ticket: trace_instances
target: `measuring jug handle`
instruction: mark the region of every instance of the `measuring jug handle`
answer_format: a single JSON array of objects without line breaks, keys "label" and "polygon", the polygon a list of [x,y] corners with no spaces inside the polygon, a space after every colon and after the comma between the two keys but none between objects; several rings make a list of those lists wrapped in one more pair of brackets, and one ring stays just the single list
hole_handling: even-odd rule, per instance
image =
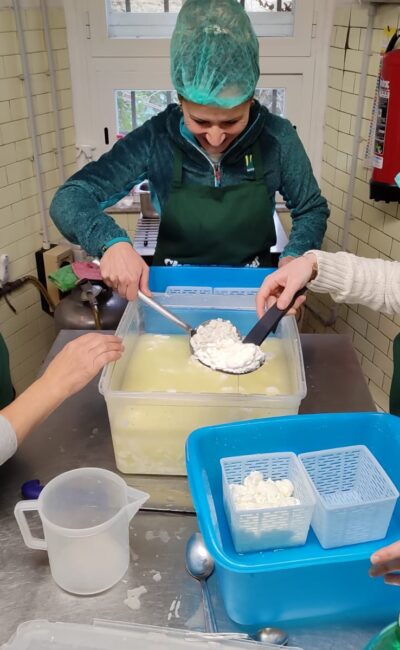
[{"label": "measuring jug handle", "polygon": [[148,493],[138,490],[127,485],[127,497],[128,503],[126,507],[129,521],[135,515],[143,504],[147,501],[150,496]]},{"label": "measuring jug handle", "polygon": [[38,511],[38,500],[22,500],[17,503],[14,509],[14,514],[20,529],[24,541],[27,547],[34,549],[47,550],[47,542],[43,539],[33,536],[26,518],[25,513],[27,511]]}]

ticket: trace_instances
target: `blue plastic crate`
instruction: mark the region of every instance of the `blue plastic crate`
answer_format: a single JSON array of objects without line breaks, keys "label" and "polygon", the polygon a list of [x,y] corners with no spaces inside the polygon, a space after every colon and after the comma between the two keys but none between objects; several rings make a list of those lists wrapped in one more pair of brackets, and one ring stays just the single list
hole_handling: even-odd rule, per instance
[{"label": "blue plastic crate", "polygon": [[371,579],[368,574],[370,555],[379,548],[400,539],[400,507],[398,502],[386,537],[382,540],[326,550],[322,548],[311,530],[304,546],[272,551],[254,552],[239,554],[235,551],[224,509],[220,459],[229,456],[289,451],[299,454],[326,448],[362,444],[367,446],[398,488],[400,484],[400,419],[386,414],[376,413],[346,413],[281,417],[228,424],[197,429],[189,436],[186,447],[186,461],[189,483],[201,531],[208,549],[214,558],[221,593],[228,615],[237,623],[255,628],[265,625],[300,621],[311,624],[325,620],[347,623],[367,621],[382,625],[395,618],[400,608],[400,590],[385,584],[381,578]]},{"label": "blue plastic crate", "polygon": [[277,269],[269,268],[231,267],[209,266],[189,266],[162,267],[155,266],[150,268],[150,287],[152,291],[165,293],[168,287],[202,287],[214,289],[215,288],[258,288],[262,283],[265,277]]}]

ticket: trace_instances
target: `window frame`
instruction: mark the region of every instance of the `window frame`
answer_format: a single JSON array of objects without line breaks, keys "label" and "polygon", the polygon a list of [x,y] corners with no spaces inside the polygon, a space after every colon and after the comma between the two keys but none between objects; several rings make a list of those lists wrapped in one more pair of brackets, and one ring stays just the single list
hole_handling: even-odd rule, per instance
[{"label": "window frame", "polygon": [[[176,21],[177,12],[156,12],[152,13],[140,12],[135,13],[113,12],[107,12],[107,7],[105,11],[106,24],[114,28],[115,36],[109,36],[107,28],[107,37],[111,39],[125,39],[132,40],[136,38],[170,38]],[[293,37],[295,24],[297,19],[297,9],[293,12],[247,12],[257,36],[262,37]]]},{"label": "window frame", "polygon": [[[90,29],[91,55],[95,57],[111,56],[116,57],[143,57],[162,56],[169,57],[169,41],[170,34],[162,34],[162,22],[175,20],[177,14],[142,14],[147,17],[151,16],[153,21],[151,26],[143,19],[147,31],[152,30],[154,38],[110,38],[108,35],[106,5],[104,0],[81,0],[82,4],[86,6],[87,18],[87,24]],[[314,0],[297,0],[294,21],[293,34],[289,36],[265,36],[265,29],[268,23],[281,21],[280,15],[287,12],[264,14],[260,12],[253,12],[249,14],[253,19],[253,24],[260,41],[260,56],[282,57],[297,56],[310,56],[311,48],[312,29],[314,14]],[[68,0],[66,8],[73,5],[78,0]],[[159,29],[160,34],[156,35]]]},{"label": "window frame", "polygon": [[[143,70],[151,80],[151,88],[169,89],[170,85],[169,66],[169,39],[138,39],[109,42],[105,37],[105,21],[104,26],[104,49],[100,48],[101,40],[94,35],[93,12],[104,0],[64,0],[64,5],[71,73],[77,156],[77,164],[80,168],[93,158],[98,158],[98,138],[94,123],[104,100],[104,86],[96,78],[96,71],[102,67],[104,72],[103,80],[115,75],[116,71],[129,73],[131,77],[130,87],[141,87],[136,81],[138,71]],[[307,7],[307,12],[303,13],[304,20],[313,17],[304,34],[307,43],[302,45],[303,56],[293,55],[296,50],[295,39],[277,38],[260,38],[260,74],[285,75],[302,75],[302,102],[297,102],[297,113],[295,122],[314,169],[315,177],[320,178],[322,155],[324,114],[326,104],[327,82],[327,64],[329,52],[329,45],[335,0],[315,0],[315,12],[313,12],[313,0],[297,0]],[[96,13],[96,23],[102,23],[102,11]],[[295,29],[301,30],[301,21],[296,21]],[[122,53],[118,57],[116,49]]]},{"label": "window frame", "polygon": [[[111,145],[117,140],[117,121],[115,117],[115,90],[173,90],[171,82],[167,83],[168,67],[166,60],[162,58],[138,59],[128,61],[123,59],[105,60],[96,59],[93,68],[93,79],[95,83],[94,91],[92,95],[93,133],[93,141],[96,147],[95,158],[109,150]],[[274,87],[286,89],[285,102],[286,116],[296,127],[303,142],[307,143],[309,139],[309,124],[307,106],[307,102],[301,101],[305,94],[310,92],[311,70],[302,68],[294,60],[290,66],[286,65],[286,70],[282,70],[277,62],[261,62],[262,71],[257,87]],[[104,127],[108,128],[109,146],[104,143]],[[117,63],[118,71],[114,70]],[[97,101],[101,95],[102,101]]]}]

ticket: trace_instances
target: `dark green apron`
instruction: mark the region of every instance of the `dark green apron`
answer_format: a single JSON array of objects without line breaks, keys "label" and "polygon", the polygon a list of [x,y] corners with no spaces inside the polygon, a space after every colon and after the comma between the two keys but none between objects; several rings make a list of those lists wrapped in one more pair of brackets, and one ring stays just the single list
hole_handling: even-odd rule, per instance
[{"label": "dark green apron", "polygon": [[[154,265],[178,264],[242,266],[247,265],[267,267],[271,265],[270,248],[277,242],[273,216],[273,207],[265,184],[260,146],[257,142],[251,151],[252,161],[248,167],[249,179],[239,184],[225,187],[213,187],[198,185],[182,185],[182,151],[176,148],[171,192],[162,215],[157,244],[153,261]],[[247,155],[244,160],[251,161],[251,156]]]},{"label": "dark green apron", "polygon": [[400,416],[400,334],[397,334],[393,341],[393,373],[390,391],[390,395],[389,408],[391,414],[398,416]]},{"label": "dark green apron", "polygon": [[11,380],[9,364],[9,355],[7,347],[3,338],[0,333],[0,410],[12,402],[14,398],[14,392]]}]

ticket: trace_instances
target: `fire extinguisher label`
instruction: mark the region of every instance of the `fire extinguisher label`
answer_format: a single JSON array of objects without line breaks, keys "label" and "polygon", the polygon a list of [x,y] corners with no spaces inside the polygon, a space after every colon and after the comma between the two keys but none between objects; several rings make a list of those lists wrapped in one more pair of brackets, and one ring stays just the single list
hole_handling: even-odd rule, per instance
[{"label": "fire extinguisher label", "polygon": [[381,78],[379,86],[379,94],[375,138],[373,162],[373,166],[376,168],[382,169],[384,160],[384,148],[388,111],[388,106],[390,95],[390,82]]}]

